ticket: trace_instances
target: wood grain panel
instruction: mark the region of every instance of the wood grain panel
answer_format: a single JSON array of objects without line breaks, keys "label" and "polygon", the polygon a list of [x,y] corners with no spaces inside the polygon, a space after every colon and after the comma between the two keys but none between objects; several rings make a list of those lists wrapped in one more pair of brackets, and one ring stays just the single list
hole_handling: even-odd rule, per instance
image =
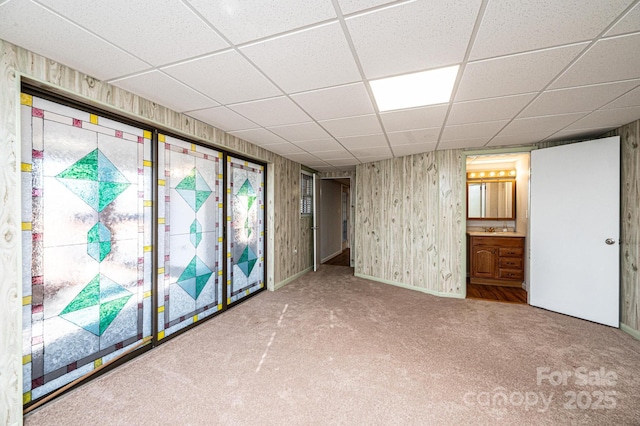
[{"label": "wood grain panel", "polygon": [[465,193],[466,177],[464,177],[464,169],[462,156],[460,150],[436,151],[436,156],[438,164],[440,184],[439,223],[438,227],[439,245],[439,292],[447,294],[462,294],[462,279],[464,275],[462,256],[462,240],[466,223],[462,213],[462,199],[461,194]]},{"label": "wood grain panel", "polygon": [[18,185],[19,161],[19,153],[17,111],[19,110],[15,64],[18,50],[12,46],[2,46],[0,62],[0,132],[0,347],[0,424],[20,424],[22,420],[22,371],[21,354],[22,350],[21,313],[19,282],[19,259],[21,235],[20,201]]},{"label": "wood grain panel", "polygon": [[[19,424],[22,418],[21,371],[21,310],[19,282],[20,267],[18,256],[20,252],[20,211],[16,156],[19,112],[18,75],[55,93],[117,113],[165,131],[198,141],[203,144],[235,153],[268,163],[269,175],[274,177],[268,182],[267,194],[268,218],[267,246],[269,246],[267,280],[269,289],[311,266],[309,248],[311,243],[310,226],[299,214],[299,183],[300,165],[296,163],[199,121],[16,46],[0,40],[0,143],[0,248],[0,390],[0,424]],[[293,256],[294,247],[299,252]]]},{"label": "wood grain panel", "polygon": [[621,322],[637,331],[640,331],[640,277],[638,273],[638,263],[640,259],[640,150],[638,146],[640,139],[640,119],[619,129],[619,134],[621,138],[621,173],[622,177],[621,186],[621,283]]},{"label": "wood grain panel", "polygon": [[356,248],[356,273],[392,282],[425,289],[434,293],[458,296],[462,294],[464,268],[462,264],[462,238],[464,234],[462,212],[464,179],[461,150],[421,154],[359,165],[356,174],[357,187]]}]

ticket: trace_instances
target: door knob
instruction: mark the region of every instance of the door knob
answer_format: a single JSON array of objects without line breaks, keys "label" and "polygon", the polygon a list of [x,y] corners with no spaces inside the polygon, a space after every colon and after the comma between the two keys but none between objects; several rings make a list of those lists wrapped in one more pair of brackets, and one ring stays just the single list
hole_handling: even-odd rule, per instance
[{"label": "door knob", "polygon": [[611,245],[615,244],[615,240],[611,238],[607,238],[605,241],[605,242],[607,245]]}]

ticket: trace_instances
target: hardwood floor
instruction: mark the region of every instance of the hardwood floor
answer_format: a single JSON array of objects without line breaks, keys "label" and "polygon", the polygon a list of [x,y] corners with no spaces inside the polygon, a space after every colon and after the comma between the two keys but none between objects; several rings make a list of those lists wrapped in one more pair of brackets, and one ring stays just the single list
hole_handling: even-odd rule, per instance
[{"label": "hardwood floor", "polygon": [[467,298],[488,300],[512,303],[527,304],[527,292],[521,288],[487,285],[471,284],[467,281]]},{"label": "hardwood floor", "polygon": [[325,264],[329,265],[344,266],[350,266],[350,249],[346,247],[340,254],[336,256],[324,263]]}]

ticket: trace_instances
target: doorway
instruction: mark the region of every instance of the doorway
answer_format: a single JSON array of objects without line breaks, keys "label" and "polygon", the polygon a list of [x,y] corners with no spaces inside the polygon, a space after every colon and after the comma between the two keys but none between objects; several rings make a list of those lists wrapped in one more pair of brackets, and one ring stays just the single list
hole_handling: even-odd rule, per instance
[{"label": "doorway", "polygon": [[331,179],[322,179],[320,185],[319,201],[320,217],[319,226],[320,234],[319,238],[320,242],[320,259],[322,264],[344,266],[351,266],[353,257],[351,251],[352,231],[351,219],[352,215],[351,208],[352,204],[351,200],[351,178],[333,178]]},{"label": "doorway", "polygon": [[[466,298],[525,304],[528,300],[528,245],[526,241],[528,233],[530,156],[529,152],[493,152],[468,153],[466,159],[467,204],[466,225],[467,259],[466,268]],[[475,195],[478,199],[469,199]]]}]

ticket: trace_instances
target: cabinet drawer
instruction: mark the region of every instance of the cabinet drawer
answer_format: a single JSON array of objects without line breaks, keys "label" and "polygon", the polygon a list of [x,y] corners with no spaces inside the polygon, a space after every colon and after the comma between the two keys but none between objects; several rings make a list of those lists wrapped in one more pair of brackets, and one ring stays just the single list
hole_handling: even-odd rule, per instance
[{"label": "cabinet drawer", "polygon": [[518,237],[485,237],[471,236],[471,245],[486,245],[500,247],[517,247],[524,248],[524,238]]},{"label": "cabinet drawer", "polygon": [[522,270],[504,269],[499,269],[499,274],[498,278],[512,280],[523,280],[524,276],[524,275]]},{"label": "cabinet drawer", "polygon": [[502,257],[522,257],[524,251],[522,247],[500,247],[499,250],[499,256]]},{"label": "cabinet drawer", "polygon": [[499,267],[501,268],[522,270],[523,266],[523,259],[521,258],[501,257],[499,260]]}]

